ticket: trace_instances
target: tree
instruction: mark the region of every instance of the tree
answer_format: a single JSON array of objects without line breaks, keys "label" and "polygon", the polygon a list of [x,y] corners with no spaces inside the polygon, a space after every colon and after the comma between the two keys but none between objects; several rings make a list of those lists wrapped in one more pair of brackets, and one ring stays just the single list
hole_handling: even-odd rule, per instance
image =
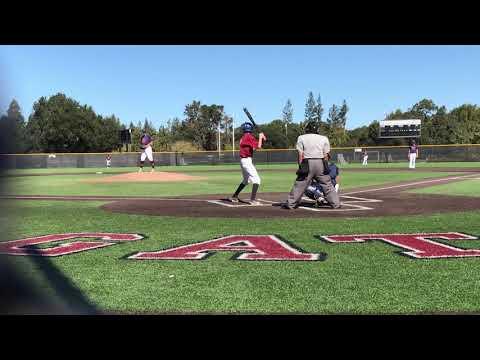
[{"label": "tree", "polygon": [[288,125],[289,124],[293,123],[293,106],[290,99],[287,99],[287,101],[282,111],[282,119],[283,123]]},{"label": "tree", "polygon": [[451,139],[453,143],[466,144],[478,143],[480,139],[480,110],[476,105],[464,104],[452,110],[450,113],[448,126],[452,135]]},{"label": "tree", "polygon": [[314,119],[316,121],[318,130],[320,134],[326,134],[328,129],[327,125],[323,120],[323,113],[324,111],[322,103],[320,94],[319,93],[317,100],[314,113],[315,114]]},{"label": "tree", "polygon": [[10,104],[6,115],[3,115],[0,119],[0,151],[6,153],[22,153],[27,149],[26,128],[25,120],[21,112],[21,109],[17,101],[13,99]]},{"label": "tree", "polygon": [[277,149],[281,148],[283,149],[288,147],[288,139],[285,135],[285,120],[276,119],[267,124],[263,125],[263,129],[269,141],[265,143],[263,147],[267,149],[277,148]]},{"label": "tree", "polygon": [[109,152],[122,146],[119,136],[119,131],[124,127],[121,123],[119,118],[112,114],[112,115],[105,118],[100,117],[101,128],[100,129],[102,136],[102,141],[98,145],[95,151],[104,152]]},{"label": "tree", "polygon": [[110,151],[118,146],[118,132],[121,127],[120,121],[113,116],[105,120],[100,116],[96,114],[90,106],[82,105],[61,93],[59,93],[49,98],[42,97],[33,105],[33,112],[30,116],[26,127],[31,151],[48,152],[87,152]]},{"label": "tree", "polygon": [[310,91],[308,94],[306,103],[305,108],[305,115],[304,120],[306,123],[311,122],[316,122],[316,103],[312,92]]},{"label": "tree", "polygon": [[147,118],[145,118],[144,123],[142,129],[142,131],[148,134],[154,138],[156,134],[156,130],[151,122],[149,122]]},{"label": "tree", "polygon": [[169,151],[170,149],[170,145],[172,142],[172,137],[171,128],[167,122],[167,126],[163,125],[161,125],[158,131],[155,143],[156,149],[162,151]]},{"label": "tree", "polygon": [[198,101],[194,101],[185,107],[184,113],[186,117],[184,121],[185,125],[185,133],[187,137],[193,140],[194,144],[205,150],[217,150],[217,132],[225,115],[223,106],[214,104],[210,105],[203,105]]}]

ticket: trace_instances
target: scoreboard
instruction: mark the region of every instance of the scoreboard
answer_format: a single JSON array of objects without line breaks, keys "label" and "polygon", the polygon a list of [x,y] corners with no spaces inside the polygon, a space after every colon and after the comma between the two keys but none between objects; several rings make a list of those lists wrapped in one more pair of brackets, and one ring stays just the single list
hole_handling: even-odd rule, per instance
[{"label": "scoreboard", "polygon": [[406,119],[404,120],[386,120],[380,121],[379,138],[404,138],[421,137],[421,119]]}]

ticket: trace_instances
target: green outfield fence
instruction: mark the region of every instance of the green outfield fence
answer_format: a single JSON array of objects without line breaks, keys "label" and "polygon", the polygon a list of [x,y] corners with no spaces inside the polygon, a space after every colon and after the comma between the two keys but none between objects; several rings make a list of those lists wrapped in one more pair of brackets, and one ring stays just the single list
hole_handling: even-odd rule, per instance
[{"label": "green outfield fence", "polygon": [[[8,169],[47,168],[60,168],[73,167],[82,168],[105,167],[107,153],[58,153],[54,154],[0,154],[0,167]],[[156,165],[171,165],[176,166],[204,164],[208,165],[236,163],[240,160],[238,151],[234,152],[230,151],[162,152],[154,152],[154,158]],[[373,146],[371,147],[341,147],[332,149],[332,156],[335,162],[342,158],[349,163],[361,163],[362,155],[359,149],[366,149],[369,155],[368,163],[382,163],[407,161],[408,146]],[[480,161],[480,144],[468,144],[464,145],[419,145],[419,161],[437,162]],[[293,149],[258,150],[254,155],[255,163],[295,163],[297,159],[297,152]],[[112,153],[111,167],[134,167],[139,165],[139,153]]]}]

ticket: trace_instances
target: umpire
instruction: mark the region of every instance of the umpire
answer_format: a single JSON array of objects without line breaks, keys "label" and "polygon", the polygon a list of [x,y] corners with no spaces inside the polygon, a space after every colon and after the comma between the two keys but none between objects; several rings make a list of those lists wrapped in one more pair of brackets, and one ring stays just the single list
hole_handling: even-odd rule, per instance
[{"label": "umpire", "polygon": [[305,126],[306,134],[299,136],[297,140],[298,159],[299,167],[296,180],[289,195],[287,202],[281,206],[285,209],[294,209],[298,207],[306,189],[314,178],[321,184],[325,194],[325,198],[332,208],[336,209],[341,207],[339,197],[332,184],[329,174],[327,155],[330,151],[330,146],[329,139],[325,136],[319,135],[316,123],[310,122]]}]

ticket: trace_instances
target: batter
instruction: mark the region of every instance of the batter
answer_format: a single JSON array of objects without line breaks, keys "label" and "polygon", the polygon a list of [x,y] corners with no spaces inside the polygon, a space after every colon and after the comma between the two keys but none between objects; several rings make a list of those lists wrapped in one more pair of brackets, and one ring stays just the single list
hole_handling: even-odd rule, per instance
[{"label": "batter", "polygon": [[231,202],[239,202],[238,196],[248,183],[252,183],[252,189],[250,203],[252,205],[260,205],[260,202],[256,201],[256,196],[261,180],[255,167],[252,160],[254,150],[262,148],[263,142],[266,138],[264,134],[260,132],[258,141],[252,133],[253,129],[253,125],[247,122],[241,125],[244,134],[240,140],[240,164],[243,176],[243,180],[239,185],[237,189],[230,199]]}]

